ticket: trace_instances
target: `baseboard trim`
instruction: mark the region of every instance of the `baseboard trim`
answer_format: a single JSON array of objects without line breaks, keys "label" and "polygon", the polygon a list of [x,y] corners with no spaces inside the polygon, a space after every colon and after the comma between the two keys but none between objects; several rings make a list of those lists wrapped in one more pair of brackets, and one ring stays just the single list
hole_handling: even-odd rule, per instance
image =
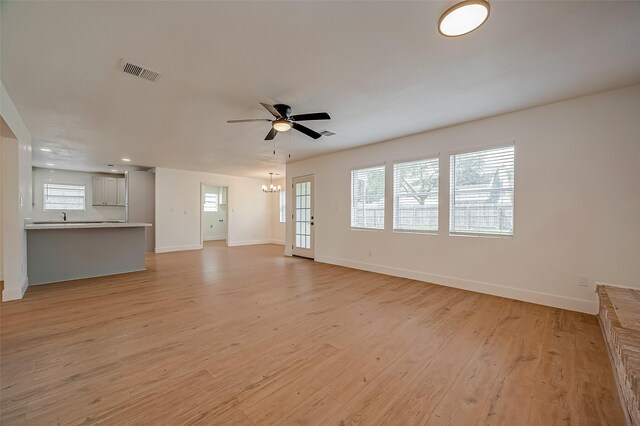
[{"label": "baseboard trim", "polygon": [[202,249],[204,247],[200,244],[196,245],[174,246],[158,247],[155,248],[155,253],[163,253],[179,251],[198,250]]},{"label": "baseboard trim", "polygon": [[271,244],[273,240],[252,240],[248,241],[242,241],[228,242],[228,247],[244,246],[251,245]]},{"label": "baseboard trim", "polygon": [[225,237],[206,237],[208,238],[203,238],[203,241],[220,241],[228,239]]},{"label": "baseboard trim", "polygon": [[27,289],[28,285],[28,279],[26,276],[23,283],[21,287],[17,289],[10,289],[6,288],[6,281],[5,283],[5,287],[2,292],[2,302],[5,302],[14,300],[18,300],[22,299]]},{"label": "baseboard trim", "polygon": [[[155,247],[155,253],[163,253],[180,251],[197,250],[203,249],[203,245],[188,245],[184,246],[179,246]],[[273,244],[284,245],[284,241],[274,240],[256,240],[252,241],[243,241],[229,242],[228,240],[227,247],[245,246],[250,245]]]},{"label": "baseboard trim", "polygon": [[316,256],[314,261],[330,264],[410,279],[466,290],[533,303],[590,314],[598,314],[598,304],[597,300],[580,299],[546,293],[498,285],[489,283],[446,276],[368,263],[343,259],[320,256]]}]

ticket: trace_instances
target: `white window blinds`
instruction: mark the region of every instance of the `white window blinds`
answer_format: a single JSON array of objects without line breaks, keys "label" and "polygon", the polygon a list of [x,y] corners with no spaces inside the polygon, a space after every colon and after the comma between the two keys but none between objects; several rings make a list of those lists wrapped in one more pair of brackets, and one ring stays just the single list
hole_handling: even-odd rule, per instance
[{"label": "white window blinds", "polygon": [[285,223],[286,221],[286,191],[281,191],[279,194],[279,222],[281,223]]},{"label": "white window blinds", "polygon": [[385,165],[353,170],[351,172],[351,228],[376,229],[384,229],[385,187]]},{"label": "white window blinds", "polygon": [[450,233],[513,235],[514,195],[514,146],[452,155],[450,159],[451,180],[450,187]]},{"label": "white window blinds", "polygon": [[204,204],[203,208],[205,212],[217,212],[219,208],[218,209],[219,199],[219,195],[216,193],[205,193],[204,200]]},{"label": "white window blinds", "polygon": [[45,183],[43,187],[43,192],[44,196],[43,207],[44,210],[85,210],[85,186],[79,185],[57,184]]},{"label": "white window blinds", "polygon": [[421,160],[394,164],[393,225],[395,231],[434,232],[438,230],[438,196],[439,174],[439,158]]}]

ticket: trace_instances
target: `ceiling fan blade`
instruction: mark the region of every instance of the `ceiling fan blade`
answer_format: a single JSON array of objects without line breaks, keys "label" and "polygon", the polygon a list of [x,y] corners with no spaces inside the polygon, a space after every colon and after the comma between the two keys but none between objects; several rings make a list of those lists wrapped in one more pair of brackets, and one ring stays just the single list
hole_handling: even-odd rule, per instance
[{"label": "ceiling fan blade", "polygon": [[271,122],[271,120],[269,119],[241,119],[237,120],[227,120],[227,123],[234,123],[253,122]]},{"label": "ceiling fan blade", "polygon": [[269,111],[274,117],[278,118],[282,118],[282,115],[271,105],[266,104],[264,103],[260,103],[263,107]]},{"label": "ceiling fan blade", "polygon": [[277,133],[277,129],[276,131],[273,127],[269,132],[265,138],[265,140],[273,140],[275,137]]},{"label": "ceiling fan blade", "polygon": [[314,139],[319,139],[322,135],[309,128],[295,122],[293,122],[292,125],[293,128],[301,132]]},{"label": "ceiling fan blade", "polygon": [[296,121],[301,121],[322,120],[327,120],[331,119],[331,118],[328,113],[324,112],[320,112],[322,113],[316,113],[300,114],[291,116],[290,118]]}]

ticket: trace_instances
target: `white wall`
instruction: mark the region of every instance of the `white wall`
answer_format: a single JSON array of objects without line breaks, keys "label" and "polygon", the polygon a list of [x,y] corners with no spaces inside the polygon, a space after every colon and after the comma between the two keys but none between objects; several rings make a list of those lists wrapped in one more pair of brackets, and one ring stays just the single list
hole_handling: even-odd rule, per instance
[{"label": "white wall", "polygon": [[271,213],[269,198],[261,191],[261,185],[268,181],[262,180],[208,173],[161,168],[156,168],[156,252],[163,252],[196,249],[201,248],[201,184],[205,184],[228,187],[228,246],[268,243],[271,241],[270,228]]},{"label": "white wall", "polygon": [[[3,147],[2,138],[2,131],[0,131],[0,281],[4,281],[4,272],[3,243],[3,232],[2,201],[2,166],[2,145]],[[6,125],[0,117],[1,124],[0,125],[4,127]]]},{"label": "white wall", "polygon": [[155,173],[148,171],[128,171],[128,222],[135,222],[150,223],[154,226],[145,228],[146,252],[153,252],[155,247]]},{"label": "white wall", "polygon": [[[93,197],[92,188],[92,173],[86,172],[39,168],[33,168],[33,201],[32,220],[61,220],[61,211],[47,211],[43,210],[43,184],[49,183],[81,185],[85,186],[85,211],[66,211],[68,221],[96,220],[125,220],[125,207],[107,206],[92,206]],[[121,174],[117,177],[123,177]]]},{"label": "white wall", "polygon": [[2,193],[3,223],[4,289],[2,293],[2,301],[21,299],[28,285],[27,268],[26,233],[24,229],[24,219],[31,215],[31,137],[3,84],[0,81],[0,115],[12,133],[10,137],[2,137]]},{"label": "white wall", "polygon": [[202,235],[204,241],[222,240],[226,240],[227,236],[227,204],[219,204],[217,212],[208,211],[204,211],[204,193],[211,193],[220,194],[223,187],[204,185],[203,190],[201,204],[203,210],[202,213]]},{"label": "white wall", "polygon": [[[271,203],[271,237],[272,243],[284,245],[285,241],[285,233],[286,223],[280,223],[279,216],[279,201],[280,193],[275,193],[273,194],[269,194]],[[287,200],[290,195],[290,191],[287,190],[286,184],[286,180],[283,178],[281,179],[274,180],[274,185],[280,185],[286,193]]]},{"label": "white wall", "polygon": [[[596,312],[595,281],[640,288],[640,85],[544,106],[289,164],[286,171],[288,187],[295,176],[315,174],[316,260],[395,275],[586,312]],[[350,169],[385,162],[389,178],[393,160],[411,159],[440,153],[440,233],[436,235],[396,233],[391,232],[391,179],[387,179],[386,229],[382,232],[350,231]],[[514,238],[451,237],[448,233],[449,154],[454,151],[506,144],[516,140]],[[589,288],[578,287],[578,275],[588,275]],[[288,225],[286,236],[288,255],[291,247],[291,229]]]}]

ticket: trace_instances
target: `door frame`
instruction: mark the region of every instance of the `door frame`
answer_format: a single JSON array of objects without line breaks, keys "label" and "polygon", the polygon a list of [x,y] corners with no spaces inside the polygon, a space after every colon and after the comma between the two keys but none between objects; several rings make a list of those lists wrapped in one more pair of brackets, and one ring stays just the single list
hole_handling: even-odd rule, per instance
[{"label": "door frame", "polygon": [[226,232],[226,246],[229,247],[230,235],[230,228],[229,224],[231,215],[231,212],[229,208],[229,185],[217,184],[216,183],[200,182],[199,207],[199,218],[200,240],[200,246],[201,250],[204,246],[203,229],[203,224],[204,214],[203,207],[205,188],[207,186],[226,188],[227,194],[227,199]]},{"label": "door frame", "polygon": [[[302,257],[314,260],[315,258],[315,208],[315,181],[313,173],[308,175],[298,176],[292,178],[291,196],[289,197],[291,202],[292,210],[292,224],[291,228],[292,232],[292,256]],[[311,183],[311,224],[310,233],[311,243],[309,249],[296,248],[296,197],[295,184],[299,182],[305,182],[308,181]]]}]

